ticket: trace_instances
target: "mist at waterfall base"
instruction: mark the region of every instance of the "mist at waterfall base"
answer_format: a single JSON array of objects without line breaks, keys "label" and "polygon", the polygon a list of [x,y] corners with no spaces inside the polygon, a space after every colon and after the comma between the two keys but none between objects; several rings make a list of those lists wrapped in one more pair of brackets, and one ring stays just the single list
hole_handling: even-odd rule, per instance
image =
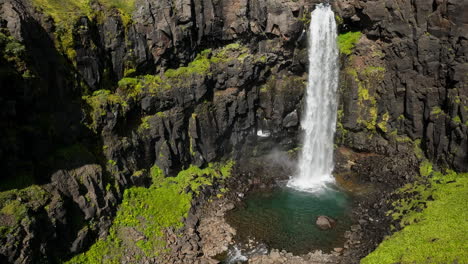
[{"label": "mist at waterfall base", "polygon": [[[328,4],[318,4],[311,15],[311,22],[309,30],[309,69],[308,82],[305,96],[306,100],[301,123],[303,134],[303,143],[295,175],[287,182],[286,186],[276,188],[272,191],[250,193],[244,200],[243,205],[228,213],[227,220],[237,231],[236,240],[239,244],[230,250],[226,263],[235,263],[239,261],[246,261],[250,256],[263,252],[264,248],[284,250],[296,254],[304,254],[319,249],[329,252],[335,247],[342,247],[345,241],[344,232],[349,229],[350,225],[351,198],[334,184],[334,179],[332,175],[333,167],[334,135],[336,126],[337,108],[337,93],[339,69],[338,64],[337,31],[334,13]],[[315,224],[316,218],[321,215],[331,217],[337,221],[337,225],[329,230],[321,230]],[[261,247],[248,248],[244,246],[250,239],[260,242]],[[258,136],[265,136],[262,132]]]},{"label": "mist at waterfall base", "polygon": [[309,69],[308,82],[306,92],[306,101],[304,113],[301,121],[301,125],[304,133],[302,150],[299,159],[298,170],[297,174],[288,182],[288,186],[299,190],[308,191],[316,191],[322,189],[327,182],[333,182],[333,178],[331,174],[333,169],[333,140],[336,126],[338,74],[339,74],[338,60],[337,31],[334,13],[329,5],[319,4],[311,15],[311,22],[309,30]]}]

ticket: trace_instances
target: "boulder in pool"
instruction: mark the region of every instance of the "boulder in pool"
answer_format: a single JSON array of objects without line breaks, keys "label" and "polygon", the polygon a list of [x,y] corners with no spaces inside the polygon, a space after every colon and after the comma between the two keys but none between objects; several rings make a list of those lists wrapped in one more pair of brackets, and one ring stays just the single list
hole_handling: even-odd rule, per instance
[{"label": "boulder in pool", "polygon": [[332,228],[336,225],[336,221],[333,219],[327,216],[325,216],[321,215],[323,216],[318,216],[316,220],[316,224],[319,228],[323,230],[327,230]]}]

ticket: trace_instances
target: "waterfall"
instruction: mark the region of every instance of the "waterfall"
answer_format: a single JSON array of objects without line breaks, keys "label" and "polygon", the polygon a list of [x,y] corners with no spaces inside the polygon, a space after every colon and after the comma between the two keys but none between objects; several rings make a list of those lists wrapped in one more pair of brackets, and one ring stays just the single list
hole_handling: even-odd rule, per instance
[{"label": "waterfall", "polygon": [[327,182],[333,181],[332,173],[333,167],[333,141],[336,125],[337,107],[338,65],[337,31],[334,13],[328,4],[318,4],[311,15],[311,22],[309,32],[309,70],[308,83],[306,93],[306,103],[301,121],[301,125],[304,133],[303,144],[296,175],[288,182],[288,186],[298,189],[305,190],[315,190],[321,187]]}]

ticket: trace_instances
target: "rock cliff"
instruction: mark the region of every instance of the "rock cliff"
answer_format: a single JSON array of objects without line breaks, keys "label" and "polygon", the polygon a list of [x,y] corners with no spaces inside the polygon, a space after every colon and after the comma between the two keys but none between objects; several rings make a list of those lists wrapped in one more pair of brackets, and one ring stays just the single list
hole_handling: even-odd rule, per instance
[{"label": "rock cliff", "polygon": [[[0,212],[0,260],[17,263],[57,262],[83,251],[99,236],[105,236],[124,189],[134,185],[148,186],[148,169],[155,164],[171,176],[189,164],[201,166],[217,160],[258,154],[274,146],[288,150],[296,147],[307,68],[306,30],[311,11],[319,1],[250,0],[136,0],[134,6],[121,5],[119,1],[67,1],[57,6],[51,1],[1,0],[0,5],[0,25],[1,143],[2,191],[37,184],[22,190],[5,192],[0,197],[0,205],[5,208],[17,201],[21,210]],[[336,142],[362,152],[371,152],[391,156],[404,152],[413,152],[408,143],[413,144],[418,155],[425,155],[442,166],[462,171],[468,170],[468,124],[467,51],[468,21],[463,14],[468,12],[468,3],[462,0],[418,1],[343,1],[332,1],[340,26],[341,39],[348,33],[360,32],[348,51],[343,49],[341,56],[340,108]],[[270,135],[267,140],[256,136],[259,131]]]}]

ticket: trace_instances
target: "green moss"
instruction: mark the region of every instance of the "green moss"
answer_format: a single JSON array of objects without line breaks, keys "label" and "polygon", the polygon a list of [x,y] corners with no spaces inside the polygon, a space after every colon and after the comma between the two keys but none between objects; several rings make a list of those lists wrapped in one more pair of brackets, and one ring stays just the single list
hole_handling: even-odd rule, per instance
[{"label": "green moss", "polygon": [[[399,190],[400,193],[414,194],[409,198],[398,201],[395,205],[395,210],[390,212],[395,219],[399,219],[404,228],[384,240],[377,249],[362,260],[361,264],[412,263],[468,263],[468,253],[466,247],[468,224],[468,214],[466,208],[466,202],[468,198],[468,174],[457,174],[451,170],[444,175],[439,172],[432,173],[433,176],[428,184],[417,183],[408,185]],[[425,175],[428,171],[427,164],[423,164],[421,170]]]},{"label": "green moss", "polygon": [[436,106],[432,108],[431,111],[431,115],[439,116],[439,115],[443,113],[443,110],[438,106]]},{"label": "green moss", "polygon": [[338,43],[339,49],[342,54],[350,55],[356,44],[359,40],[361,37],[361,32],[346,32],[348,33],[340,34],[338,37]]},{"label": "green moss", "polygon": [[396,139],[397,142],[402,143],[412,142],[411,138],[410,138],[406,136],[398,136]]},{"label": "green moss", "polygon": [[[23,44],[18,41],[13,37],[9,35],[9,32],[5,31],[0,31],[0,57],[2,57],[10,64],[14,67],[16,71],[20,74],[26,79],[30,79],[35,77],[34,72],[33,74],[32,69],[28,68],[28,64],[25,59],[26,57],[26,50]],[[4,70],[3,64],[0,73],[1,74]]]},{"label": "green moss", "polygon": [[424,177],[428,177],[432,174],[433,170],[433,165],[429,161],[425,160],[421,163],[420,168],[420,175]]},{"label": "green moss", "polygon": [[419,139],[417,139],[413,141],[413,152],[415,153],[416,157],[420,159],[424,158],[424,153],[421,147],[421,140]]},{"label": "green moss", "polygon": [[386,133],[388,132],[387,125],[389,118],[390,117],[388,112],[387,112],[383,115],[382,116],[381,120],[377,125],[377,127],[382,131]]},{"label": "green moss", "polygon": [[84,16],[90,17],[92,12],[89,4],[89,0],[33,0],[33,5],[42,10],[42,12],[50,16],[54,20],[56,28],[55,34],[56,38],[56,45],[62,53],[66,55],[70,60],[75,61],[76,55],[73,33],[74,26],[79,17]]},{"label": "green moss", "polygon": [[268,59],[266,55],[263,55],[257,59],[260,63],[266,63]]},{"label": "green moss", "polygon": [[358,72],[356,69],[348,69],[347,74],[353,78],[358,87],[358,99],[359,113],[357,122],[365,126],[370,131],[374,131],[378,128],[387,133],[386,124],[389,118],[389,114],[382,116],[381,123],[377,123],[378,118],[377,101],[374,95],[375,86],[384,80],[385,72],[385,68],[381,67],[368,66]]},{"label": "green moss", "polygon": [[90,95],[81,97],[91,108],[90,115],[93,122],[89,126],[96,131],[98,122],[102,117],[106,115],[108,111],[115,110],[122,110],[128,108],[127,102],[119,95],[108,90],[99,90]]},{"label": "green moss", "polygon": [[335,19],[337,24],[339,25],[343,24],[344,20],[343,19],[340,15],[336,14],[335,15]]},{"label": "green moss", "polygon": [[76,55],[74,37],[75,24],[79,18],[85,16],[91,19],[104,16],[104,15],[94,10],[91,3],[98,3],[105,8],[103,10],[115,9],[119,11],[123,23],[126,26],[131,23],[131,15],[133,12],[135,5],[135,0],[53,0],[32,0],[33,5],[44,13],[50,16],[54,20],[56,29],[55,32],[55,44],[60,51],[71,60],[75,62]]},{"label": "green moss", "polygon": [[303,12],[303,16],[298,20],[301,21],[305,26],[309,26],[311,21],[311,14],[308,12]]},{"label": "green moss", "polygon": [[[198,54],[195,59],[186,66],[175,69],[169,69],[160,75],[147,75],[132,77],[124,77],[118,83],[118,88],[115,93],[108,90],[99,90],[90,95],[82,97],[91,108],[90,114],[91,120],[90,128],[96,130],[100,119],[108,113],[118,111],[123,112],[127,110],[130,102],[135,102],[141,99],[143,95],[151,95],[156,96],[175,87],[181,88],[189,85],[194,78],[208,76],[212,73],[210,71],[212,63],[222,63],[233,60],[243,61],[250,56],[248,48],[238,43],[232,43],[219,50],[213,51],[209,49],[203,51]],[[149,128],[147,121],[149,119],[142,119],[142,125],[139,130],[144,130]],[[127,72],[127,75],[133,75],[134,72]],[[158,113],[158,116],[162,117],[164,113]]]},{"label": "green moss", "polygon": [[140,132],[145,130],[150,129],[150,125],[148,121],[151,116],[146,116],[142,118],[141,119],[141,123],[138,129],[139,132],[140,130]]},{"label": "green moss", "polygon": [[461,119],[458,115],[456,116],[452,119],[453,122],[457,124],[461,124],[462,122],[461,123]]},{"label": "green moss", "polygon": [[125,69],[124,72],[124,77],[133,77],[136,73],[136,69]]},{"label": "green moss", "polygon": [[135,0],[98,0],[99,4],[100,3],[108,9],[116,9],[120,12],[122,21],[126,27],[127,26],[131,23],[132,12],[133,13],[135,9]]},{"label": "green moss", "polygon": [[[125,191],[123,200],[111,227],[109,236],[105,239],[97,241],[88,251],[73,258],[66,263],[100,263],[120,263],[125,248],[132,248],[138,251],[140,256],[155,257],[167,250],[164,238],[164,230],[168,228],[180,229],[183,225],[182,219],[186,217],[191,206],[191,200],[204,186],[211,185],[215,179],[221,180],[230,176],[233,164],[229,162],[224,165],[216,164],[210,164],[207,168],[203,169],[193,166],[181,172],[175,177],[164,177],[163,172],[156,166],[152,167],[150,172],[154,183],[148,188],[133,187]],[[144,238],[137,241],[127,237],[128,230],[134,230],[142,234]]]},{"label": "green moss", "polygon": [[[174,84],[180,84],[180,82],[186,82],[187,78],[192,78],[195,76],[199,76],[210,75],[210,69],[212,63],[220,63],[228,61],[235,59],[242,61],[250,56],[248,48],[238,43],[233,43],[227,45],[221,49],[214,51],[210,49],[205,50],[199,53],[193,61],[184,67],[180,67],[176,69],[169,69],[164,73],[164,77]],[[236,58],[232,56],[234,52],[237,54]]]},{"label": "green moss", "polygon": [[209,73],[211,63],[207,56],[207,54],[202,52],[190,63],[185,67],[180,67],[176,69],[170,69],[165,72],[165,77],[174,81],[187,81],[186,77],[187,78],[191,78],[195,75],[205,75]]},{"label": "green moss", "polygon": [[163,171],[157,166],[153,166],[150,170],[151,180],[152,178],[152,184],[157,184],[163,181],[165,176],[164,175]]},{"label": "green moss", "polygon": [[155,75],[142,75],[144,76],[130,77],[126,77],[121,79],[118,83],[118,91],[121,95],[125,101],[131,100],[138,101],[145,92],[151,95],[157,95],[164,91],[169,90],[170,88],[169,84],[164,82],[159,76]]},{"label": "green moss", "polygon": [[337,112],[337,129],[340,133],[341,137],[339,140],[339,142],[343,144],[345,141],[346,137],[348,133],[348,129],[347,131],[342,123],[342,119],[344,115],[344,113],[343,109],[339,109]]},{"label": "green moss", "polygon": [[221,49],[214,52],[213,51],[213,56],[209,59],[213,63],[220,63],[235,60],[237,57],[237,60],[241,61],[241,62],[250,55],[249,49],[245,46],[239,43],[232,43],[227,45]]},{"label": "green moss", "polygon": [[[0,237],[8,235],[15,231],[17,226],[21,224],[20,223],[29,219],[28,213],[36,211],[45,205],[49,200],[50,194],[40,187],[36,185],[31,186],[20,190],[15,189],[3,192],[0,192]],[[4,223],[4,219],[10,219]]]}]

